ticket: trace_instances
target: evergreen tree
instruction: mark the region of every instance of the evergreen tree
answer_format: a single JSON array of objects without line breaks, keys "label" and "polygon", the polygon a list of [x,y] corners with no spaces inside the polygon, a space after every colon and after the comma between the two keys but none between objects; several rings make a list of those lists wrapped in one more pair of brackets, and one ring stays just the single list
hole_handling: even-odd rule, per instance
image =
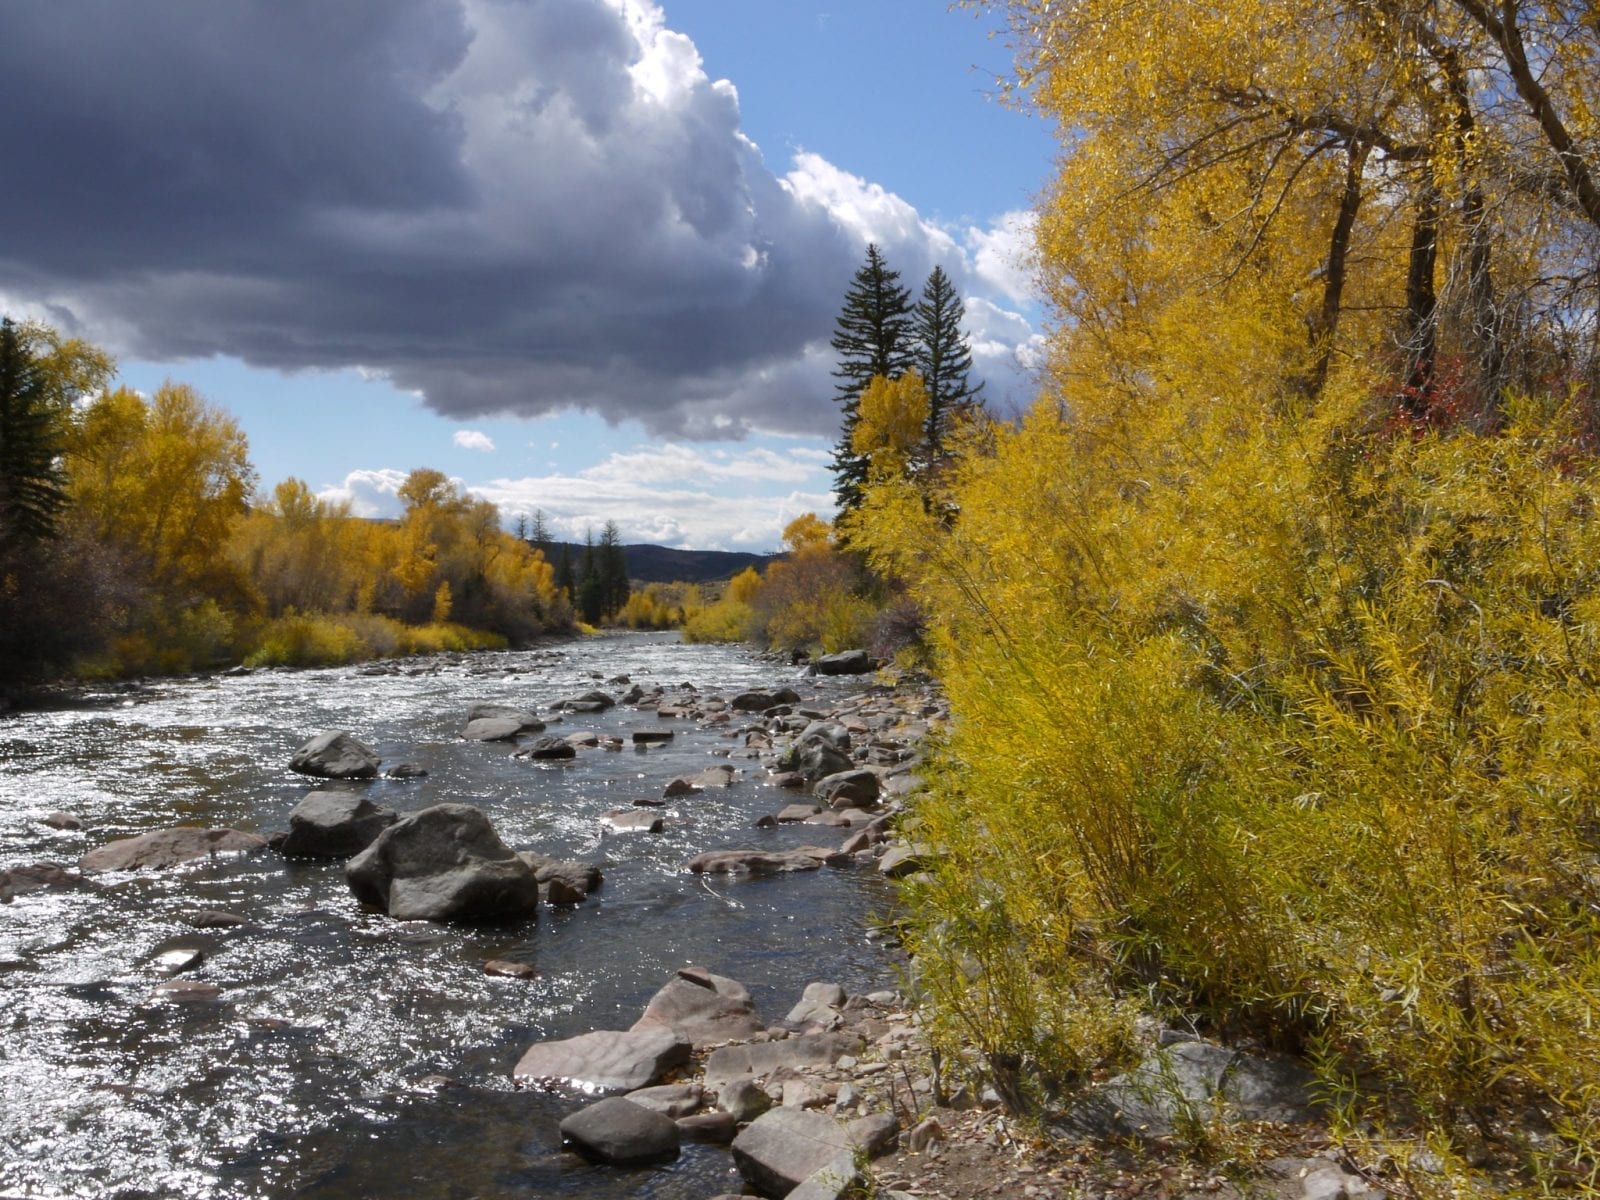
[{"label": "evergreen tree", "polygon": [[625,556],[620,539],[620,531],[614,521],[608,521],[604,527],[597,553],[597,568],[600,580],[604,614],[614,616],[624,608],[631,592]]},{"label": "evergreen tree", "polygon": [[557,590],[565,593],[570,602],[575,599],[577,588],[573,562],[570,547],[564,542],[559,544],[554,564],[553,583]]},{"label": "evergreen tree", "polygon": [[833,375],[839,382],[835,395],[843,410],[841,434],[834,453],[835,494],[841,512],[857,507],[867,475],[867,460],[852,449],[852,438],[857,421],[860,396],[875,375],[894,380],[914,365],[911,341],[911,307],[909,291],[898,284],[899,273],[889,269],[877,245],[869,244],[865,263],[857,270],[845,298],[830,345],[839,356]]},{"label": "evergreen tree", "polygon": [[575,600],[580,617],[586,624],[598,624],[604,615],[604,592],[592,529],[586,531],[585,543],[579,557],[577,590]]},{"label": "evergreen tree", "polygon": [[66,503],[63,473],[58,461],[61,450],[58,415],[51,403],[46,382],[33,356],[29,353],[16,326],[9,319],[0,320],[0,546],[44,540],[54,535],[56,518]]},{"label": "evergreen tree", "polygon": [[955,416],[980,404],[981,383],[974,387],[971,382],[972,354],[962,327],[965,306],[941,266],[935,266],[923,287],[922,296],[914,308],[911,326],[914,363],[924,382],[929,400],[925,439],[929,461],[938,459]]},{"label": "evergreen tree", "polygon": [[538,550],[548,558],[550,553],[551,539],[546,519],[541,509],[536,509],[533,513],[525,539],[532,547]]}]

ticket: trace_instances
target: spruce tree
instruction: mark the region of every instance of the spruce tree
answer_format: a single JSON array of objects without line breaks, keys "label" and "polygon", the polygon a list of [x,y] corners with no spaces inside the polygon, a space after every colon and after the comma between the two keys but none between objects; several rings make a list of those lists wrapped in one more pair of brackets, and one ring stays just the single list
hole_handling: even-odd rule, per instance
[{"label": "spruce tree", "polygon": [[553,582],[556,589],[566,594],[570,603],[575,599],[577,587],[570,546],[563,542],[558,544],[553,573]]},{"label": "spruce tree", "polygon": [[66,502],[63,473],[58,461],[61,448],[57,415],[50,401],[46,382],[15,325],[8,319],[0,320],[0,547],[46,539],[54,536],[56,519]]},{"label": "spruce tree", "polygon": [[600,579],[603,609],[605,613],[614,617],[625,607],[631,592],[625,556],[620,539],[620,532],[614,520],[605,524],[597,553],[597,568]]},{"label": "spruce tree", "polygon": [[909,291],[898,284],[899,273],[889,269],[877,245],[869,244],[865,263],[856,271],[837,319],[831,345],[839,357],[833,375],[839,382],[835,395],[842,408],[841,434],[834,453],[835,495],[841,513],[858,506],[867,474],[867,460],[853,451],[851,441],[857,420],[860,395],[875,375],[895,379],[913,366],[911,339],[911,307]]},{"label": "spruce tree", "polygon": [[923,287],[922,295],[914,310],[911,325],[914,364],[927,388],[929,407],[925,438],[930,461],[939,458],[954,417],[978,405],[983,383],[971,384],[972,353],[961,327],[964,316],[964,305],[941,266],[935,266]]},{"label": "spruce tree", "polygon": [[597,552],[591,528],[586,533],[585,542],[579,558],[577,578],[576,606],[582,620],[589,625],[599,624],[604,612],[604,599]]}]

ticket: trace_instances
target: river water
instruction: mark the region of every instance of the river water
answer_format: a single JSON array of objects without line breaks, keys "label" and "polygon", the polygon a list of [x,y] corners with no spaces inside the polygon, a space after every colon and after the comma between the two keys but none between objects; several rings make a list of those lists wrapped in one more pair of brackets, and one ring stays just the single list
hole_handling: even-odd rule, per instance
[{"label": "river water", "polygon": [[[375,802],[404,813],[449,800],[481,807],[509,845],[602,863],[606,884],[584,904],[492,926],[399,922],[361,908],[346,888],[341,863],[290,862],[271,852],[160,871],[103,876],[92,890],[26,892],[0,908],[0,1197],[702,1197],[739,1189],[726,1150],[688,1145],[676,1164],[645,1170],[592,1167],[561,1151],[556,1125],[578,1102],[511,1087],[510,1070],[529,1042],[633,1024],[648,997],[681,966],[696,962],[746,983],[768,1021],[782,1017],[807,981],[825,979],[855,991],[893,986],[894,963],[870,930],[890,898],[872,870],[837,869],[734,882],[686,875],[682,864],[702,849],[837,841],[837,831],[751,825],[784,804],[736,733],[677,721],[672,743],[649,751],[586,749],[566,765],[512,759],[509,745],[462,742],[465,709],[476,701],[512,703],[537,710],[615,678],[724,693],[786,682],[825,706],[861,685],[809,679],[737,647],[680,645],[675,635],[627,634],[520,652],[410,660],[402,674],[373,677],[351,668],[176,681],[0,719],[0,868],[49,860],[71,864],[89,847],[175,823],[274,831],[313,783],[286,770],[291,751],[323,728],[347,728],[392,763],[417,763],[427,777],[359,784]],[[660,793],[665,780],[726,760],[741,769],[735,786],[669,801],[661,835],[603,833],[602,813]],[[182,1004],[153,1000],[163,949],[201,948],[206,961],[188,976],[223,988],[220,1001]],[[552,725],[550,731],[620,734],[669,722],[621,706]],[[198,908],[228,908],[250,924],[201,934],[181,919]],[[487,977],[481,965],[491,957],[531,961],[541,974],[533,981]],[[40,822],[55,809],[81,816],[87,832],[56,832]]]}]

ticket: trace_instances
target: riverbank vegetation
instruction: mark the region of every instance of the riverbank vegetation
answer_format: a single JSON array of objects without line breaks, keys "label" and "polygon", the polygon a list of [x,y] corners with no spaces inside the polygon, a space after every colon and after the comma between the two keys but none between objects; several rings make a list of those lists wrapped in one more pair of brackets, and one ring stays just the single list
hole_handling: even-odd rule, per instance
[{"label": "riverbank vegetation", "polygon": [[909,891],[907,936],[946,1043],[973,1045],[1016,1104],[1116,1064],[1139,1010],[1310,1054],[1342,1128],[1426,1134],[1446,1167],[1438,1186],[1472,1190],[1477,1168],[1540,1194],[1600,1192],[1600,517],[1598,513],[1600,130],[1591,112],[1600,40],[1576,6],[1254,4],[1246,6],[1010,2],[1020,98],[1072,133],[1038,217],[1038,271],[1059,320],[1039,401],[1018,424],[968,420],[942,460],[918,469],[886,425],[842,535],[916,601],[956,717],[912,826],[940,863]]},{"label": "riverbank vegetation", "polygon": [[115,384],[114,363],[98,349],[44,327],[0,325],[0,679],[13,686],[52,672],[109,677],[190,670],[225,663],[312,665],[442,649],[469,649],[525,641],[547,629],[571,629],[573,610],[542,554],[525,540],[501,531],[498,511],[433,469],[413,470],[399,491],[403,514],[392,522],[359,519],[345,505],[316,497],[302,480],[287,479],[263,497],[242,431],[228,414],[183,384],[168,383],[148,398]]}]

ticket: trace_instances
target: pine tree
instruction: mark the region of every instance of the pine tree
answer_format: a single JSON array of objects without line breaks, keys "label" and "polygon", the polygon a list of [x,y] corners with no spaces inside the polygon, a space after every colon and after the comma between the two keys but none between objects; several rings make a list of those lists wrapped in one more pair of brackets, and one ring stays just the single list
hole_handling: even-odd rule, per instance
[{"label": "pine tree", "polygon": [[66,502],[63,473],[58,461],[61,448],[57,415],[49,401],[47,385],[32,355],[27,351],[17,327],[8,319],[0,320],[0,546],[45,540],[54,535],[56,519]]},{"label": "pine tree", "polygon": [[534,548],[549,558],[551,541],[547,521],[541,509],[535,509],[531,519],[525,540]]},{"label": "pine tree", "polygon": [[558,544],[554,567],[553,582],[556,589],[565,593],[570,603],[575,598],[577,587],[571,550],[567,543],[563,542]]},{"label": "pine tree", "polygon": [[605,614],[614,616],[624,608],[631,593],[631,587],[628,577],[626,561],[620,538],[620,531],[614,521],[608,521],[603,528],[602,536],[596,555],[602,595],[602,607]]},{"label": "pine tree", "polygon": [[914,365],[911,343],[911,307],[909,291],[898,284],[899,273],[889,269],[877,245],[868,244],[866,261],[857,271],[848,290],[830,343],[839,357],[833,376],[839,380],[835,395],[843,410],[841,434],[834,453],[835,497],[842,513],[860,504],[861,489],[867,479],[867,460],[852,450],[852,437],[857,420],[860,395],[875,376],[896,379]]},{"label": "pine tree", "polygon": [[971,385],[972,353],[961,327],[965,308],[945,271],[936,265],[923,286],[922,296],[914,308],[911,326],[914,362],[927,388],[928,410],[925,440],[929,461],[939,459],[954,417],[980,404],[983,384]]},{"label": "pine tree", "polygon": [[586,532],[584,545],[579,557],[576,605],[581,619],[586,623],[592,625],[599,623],[604,614],[604,603],[603,588],[594,538],[591,529]]}]

